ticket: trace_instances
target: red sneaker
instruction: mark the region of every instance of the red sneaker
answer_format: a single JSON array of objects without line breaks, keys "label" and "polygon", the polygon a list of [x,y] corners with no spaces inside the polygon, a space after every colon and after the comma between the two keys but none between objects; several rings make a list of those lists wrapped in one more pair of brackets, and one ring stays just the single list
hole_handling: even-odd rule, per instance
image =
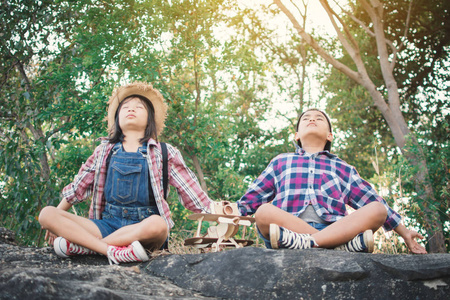
[{"label": "red sneaker", "polygon": [[131,245],[127,246],[111,246],[113,245],[108,246],[107,255],[110,264],[112,265],[113,263],[118,264],[124,262],[141,262],[148,261],[149,259],[144,248],[142,246],[139,241],[134,241]]}]

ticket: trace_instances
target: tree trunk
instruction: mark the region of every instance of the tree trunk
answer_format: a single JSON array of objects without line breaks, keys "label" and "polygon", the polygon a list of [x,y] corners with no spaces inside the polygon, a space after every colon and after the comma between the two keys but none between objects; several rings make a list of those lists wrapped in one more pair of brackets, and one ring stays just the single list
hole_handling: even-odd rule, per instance
[{"label": "tree trunk", "polygon": [[197,173],[200,184],[202,188],[206,193],[207,191],[207,186],[204,178],[204,174],[202,170],[201,166],[196,155],[192,155],[191,158],[192,160]]},{"label": "tree trunk", "polygon": [[[423,205],[420,205],[424,212],[424,226],[428,236],[429,251],[433,253],[446,253],[445,240],[443,232],[443,226],[440,220],[438,212],[433,210],[429,205],[436,202],[433,186],[431,186],[428,168],[423,150],[409,130],[405,133],[401,128],[407,128],[406,122],[401,113],[396,116],[392,113],[392,109],[383,105],[378,106],[376,100],[375,103],[382,113],[392,132],[397,146],[401,149],[402,153],[407,159],[410,164],[419,170],[414,175],[414,185],[417,195]],[[407,143],[407,139],[411,140],[413,146],[419,150],[419,152],[413,151],[409,151]],[[371,98],[381,98],[381,94],[377,91],[379,95]]]},{"label": "tree trunk", "polygon": [[422,148],[418,144],[417,140],[411,135],[412,143],[419,151],[418,155],[412,152],[411,153],[407,147],[402,148],[402,152],[408,160],[413,166],[417,167],[418,171],[414,177],[414,183],[415,189],[418,195],[417,196],[421,201],[422,205],[419,206],[424,212],[424,219],[425,221],[424,226],[428,235],[428,239],[429,251],[433,253],[446,253],[445,240],[443,232],[443,226],[438,213],[432,206],[436,201],[434,194],[434,190],[431,184],[428,169]]},{"label": "tree trunk", "polygon": [[[32,147],[38,150],[39,160],[41,168],[41,172],[40,176],[42,182],[47,182],[50,177],[50,169],[48,161],[47,153],[45,147],[45,136],[42,129],[39,125],[33,126],[29,120],[21,120],[20,122],[25,124],[25,125],[30,131],[34,139]],[[27,75],[24,66],[18,59],[15,63],[15,66],[19,73],[22,79],[25,83],[25,88],[30,96],[29,102],[34,103],[33,92],[31,82]],[[39,203],[38,208],[40,209],[42,206],[42,200],[40,197],[37,199]],[[18,99],[15,100],[18,101]]]}]

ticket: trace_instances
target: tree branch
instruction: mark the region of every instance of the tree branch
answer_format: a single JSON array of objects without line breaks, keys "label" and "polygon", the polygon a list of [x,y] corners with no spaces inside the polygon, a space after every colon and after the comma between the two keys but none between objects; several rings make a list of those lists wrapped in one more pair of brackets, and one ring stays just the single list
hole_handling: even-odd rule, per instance
[{"label": "tree branch", "polygon": [[[352,58],[357,56],[360,52],[358,44],[351,33],[346,25],[343,21],[337,14],[329,5],[327,0],[320,0],[321,5],[325,10],[337,34],[339,39],[346,50]],[[336,23],[335,18],[338,20],[344,31],[345,37],[339,28]],[[347,42],[350,41],[351,45]]]},{"label": "tree branch", "polygon": [[361,85],[362,83],[361,77],[359,73],[354,71],[334,58],[314,40],[312,36],[305,32],[304,27],[301,26],[293,15],[284,5],[280,0],[274,0],[274,2],[279,8],[289,19],[299,34],[306,42],[308,44],[327,62],[334,66],[337,69],[345,74],[350,78]]},{"label": "tree branch", "polygon": [[[338,5],[341,10],[364,30],[368,35],[375,38],[375,33],[359,19],[353,14],[343,8],[339,3],[335,1],[336,5]],[[393,42],[390,40],[386,39],[386,42],[391,49],[393,53],[392,56],[393,56],[393,60],[391,63],[391,67],[393,71],[394,66],[395,66],[397,54],[400,50],[395,47]]]},{"label": "tree branch", "polygon": [[[409,30],[409,26],[411,14],[413,0],[411,0],[409,4],[408,9],[407,15],[405,23],[405,28],[403,36],[404,39],[407,39],[407,37]],[[396,50],[393,54],[393,58],[391,64],[391,71],[393,71],[395,67],[397,56],[397,52]],[[400,44],[398,48],[398,52],[400,52],[404,45],[404,44],[401,38],[399,40]]]}]

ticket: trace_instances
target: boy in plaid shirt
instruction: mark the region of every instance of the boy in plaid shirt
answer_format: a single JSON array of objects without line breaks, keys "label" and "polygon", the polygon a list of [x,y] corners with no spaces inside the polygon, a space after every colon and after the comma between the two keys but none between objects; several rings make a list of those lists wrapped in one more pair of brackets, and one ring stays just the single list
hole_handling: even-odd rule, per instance
[{"label": "boy in plaid shirt", "polygon": [[[424,247],[417,243],[416,238],[423,238],[418,232],[408,229],[402,224],[400,215],[389,207],[384,199],[377,194],[370,184],[362,179],[354,168],[330,152],[333,135],[329,118],[325,113],[316,109],[311,109],[304,112],[299,118],[295,136],[298,146],[295,153],[281,154],[274,158],[263,172],[252,184],[246,194],[237,202],[242,216],[255,214],[257,228],[267,247],[275,249],[281,248],[304,249],[316,247],[331,248],[353,252],[373,252],[373,233],[382,225],[386,231],[393,230],[402,236],[411,252],[418,254],[426,253]],[[357,210],[351,214],[348,214],[345,204]]]}]

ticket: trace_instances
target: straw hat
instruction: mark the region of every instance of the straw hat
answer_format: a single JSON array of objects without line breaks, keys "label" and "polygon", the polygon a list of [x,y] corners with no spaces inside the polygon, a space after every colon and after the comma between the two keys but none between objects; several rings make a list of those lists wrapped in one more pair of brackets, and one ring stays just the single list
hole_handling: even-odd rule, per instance
[{"label": "straw hat", "polygon": [[151,84],[146,83],[142,82],[135,82],[120,87],[115,89],[112,95],[109,100],[108,115],[107,119],[108,121],[108,131],[111,132],[114,126],[115,120],[115,116],[117,109],[119,105],[123,100],[129,96],[134,95],[140,95],[145,97],[150,100],[154,108],[155,112],[155,121],[156,125],[157,135],[160,135],[165,125],[164,124],[167,114],[167,105],[165,102],[163,97],[160,92],[153,88]]}]

